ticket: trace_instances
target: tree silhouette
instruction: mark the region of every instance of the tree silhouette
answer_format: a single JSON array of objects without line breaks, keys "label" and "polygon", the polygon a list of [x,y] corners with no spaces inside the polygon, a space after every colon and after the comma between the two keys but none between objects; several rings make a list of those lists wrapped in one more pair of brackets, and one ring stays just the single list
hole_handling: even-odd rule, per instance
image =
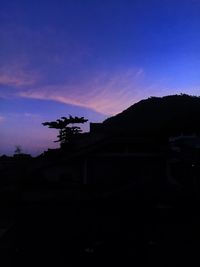
[{"label": "tree silhouette", "polygon": [[21,154],[22,154],[22,149],[20,145],[16,145],[15,147],[16,147],[15,151],[13,152],[18,155]]},{"label": "tree silhouette", "polygon": [[[61,119],[57,119],[56,121],[46,122],[42,123],[42,125],[47,126],[50,128],[58,129],[59,131],[58,140],[54,141],[55,142],[60,142],[61,147],[64,144],[70,143],[74,138],[75,136],[79,135],[82,131],[80,127],[78,126],[73,126],[73,124],[78,124],[87,122],[88,120],[83,117],[72,117],[70,114],[69,117],[61,117]],[[68,125],[72,124],[71,125],[71,126]]]}]

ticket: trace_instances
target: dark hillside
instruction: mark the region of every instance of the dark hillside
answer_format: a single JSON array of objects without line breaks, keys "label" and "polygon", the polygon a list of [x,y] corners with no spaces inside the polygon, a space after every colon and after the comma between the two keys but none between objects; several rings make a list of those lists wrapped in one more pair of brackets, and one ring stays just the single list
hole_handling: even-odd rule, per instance
[{"label": "dark hillside", "polygon": [[105,129],[112,132],[116,132],[125,133],[130,132],[135,135],[150,136],[154,136],[167,137],[173,135],[178,135],[182,133],[187,134],[196,133],[200,133],[200,97],[191,96],[187,95],[171,95],[173,96],[157,97],[152,97],[141,101],[133,105],[127,109],[113,117],[109,118],[102,123]]}]

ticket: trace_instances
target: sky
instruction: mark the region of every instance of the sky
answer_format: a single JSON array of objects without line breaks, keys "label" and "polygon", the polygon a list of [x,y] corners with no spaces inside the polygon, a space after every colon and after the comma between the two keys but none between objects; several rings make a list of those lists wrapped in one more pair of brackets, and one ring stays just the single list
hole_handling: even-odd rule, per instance
[{"label": "sky", "polygon": [[[84,116],[91,122],[99,122],[122,111],[142,99],[154,96],[185,93],[200,96],[200,0],[67,0],[0,0],[0,154],[12,155],[17,145],[21,146],[23,152],[37,155],[45,150],[59,146],[54,142],[57,134],[56,130],[42,126],[42,122],[55,120],[63,116]],[[83,129],[88,131],[89,123]]]}]

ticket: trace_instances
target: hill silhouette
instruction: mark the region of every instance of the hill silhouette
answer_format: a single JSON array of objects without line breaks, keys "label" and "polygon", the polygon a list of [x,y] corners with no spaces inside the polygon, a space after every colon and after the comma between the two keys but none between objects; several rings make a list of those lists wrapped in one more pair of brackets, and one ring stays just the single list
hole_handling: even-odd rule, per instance
[{"label": "hill silhouette", "polygon": [[131,106],[127,109],[113,117],[106,119],[103,123],[103,127],[106,131],[118,133],[130,133],[137,136],[139,135],[144,137],[151,136],[163,138],[167,138],[174,135],[200,133],[200,97],[195,96],[191,96],[184,94],[179,95],[173,95],[162,97],[151,97],[147,99],[141,101]]}]

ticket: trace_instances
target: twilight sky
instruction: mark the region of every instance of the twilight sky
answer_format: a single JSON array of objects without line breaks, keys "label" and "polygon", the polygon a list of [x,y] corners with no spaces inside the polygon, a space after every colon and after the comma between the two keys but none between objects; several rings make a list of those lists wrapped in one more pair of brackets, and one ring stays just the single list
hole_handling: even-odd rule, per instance
[{"label": "twilight sky", "polygon": [[159,96],[178,93],[186,93],[200,96],[200,0],[72,0],[0,0],[0,155],[5,154],[9,155],[13,154],[16,145],[21,145],[24,152],[36,155],[49,147],[53,148],[58,145],[52,142],[56,137],[56,131],[42,126],[42,122],[56,119],[69,114],[88,118],[92,122],[99,122],[110,116],[120,112],[134,103],[150,96]]}]

